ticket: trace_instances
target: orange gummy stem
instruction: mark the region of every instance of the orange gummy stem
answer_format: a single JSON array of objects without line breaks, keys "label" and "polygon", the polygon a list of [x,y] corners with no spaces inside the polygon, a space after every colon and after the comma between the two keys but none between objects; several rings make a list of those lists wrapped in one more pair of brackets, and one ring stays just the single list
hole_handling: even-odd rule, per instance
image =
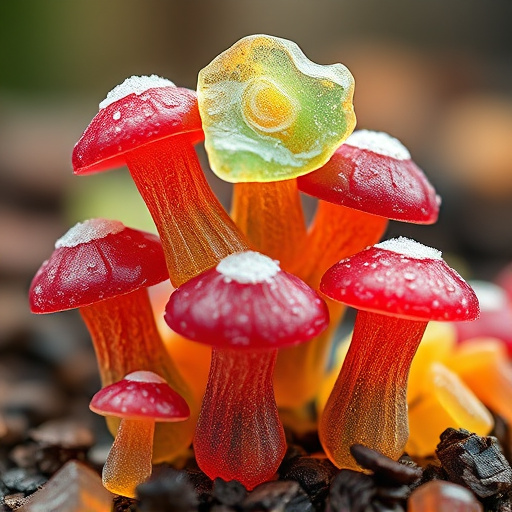
[{"label": "orange gummy stem", "polygon": [[357,470],[361,470],[350,454],[349,448],[353,444],[359,443],[376,450],[393,459],[397,460],[403,453],[408,437],[408,426],[406,392],[408,373],[414,356],[428,322],[402,319],[364,311],[358,311],[351,344],[338,378],[320,420],[319,433],[321,442],[328,457],[337,467]]},{"label": "orange gummy stem", "polygon": [[[103,387],[123,379],[128,374],[134,371],[143,370],[153,371],[165,379],[169,385],[185,398],[191,410],[191,417],[188,421],[173,423],[159,423],[156,430],[154,457],[155,462],[170,460],[189,446],[193,436],[194,422],[198,412],[198,407],[189,388],[182,378],[168,353],[158,332],[148,294],[147,289],[140,289],[131,293],[109,299],[79,309],[91,336],[96,354],[101,379]],[[109,429],[115,434],[118,423],[118,419],[108,417]]]},{"label": "orange gummy stem", "polygon": [[152,464],[153,438],[155,423],[153,419],[143,420],[136,420],[122,419],[119,428],[103,469],[102,478],[105,488],[114,493],[132,498],[136,497],[136,487],[150,477],[152,472]]},{"label": "orange gummy stem", "polygon": [[[295,261],[295,273],[312,287],[317,289],[322,276],[328,268],[342,259],[352,255],[379,241],[388,224],[388,219],[320,200],[313,223],[308,232],[305,248],[302,253],[302,257]],[[333,337],[344,310],[343,306],[328,300],[331,319],[329,329],[309,342],[295,347],[286,348],[279,351],[274,377],[276,400],[280,407],[297,408],[312,400],[317,394],[325,371],[328,354]],[[301,378],[301,383],[294,384],[299,374]]]},{"label": "orange gummy stem", "polygon": [[212,360],[209,378],[194,438],[194,446],[197,464],[212,479],[219,477],[227,481],[235,479],[241,482],[249,491],[257,485],[273,478],[286,451],[284,431],[279,418],[272,388],[272,376],[277,350],[255,352],[242,350],[214,349],[212,353]]},{"label": "orange gummy stem", "polygon": [[194,149],[185,137],[176,136],[141,147],[127,154],[127,164],[133,179],[153,218],[161,239],[172,284],[177,287],[202,272],[214,266],[227,255],[248,249],[248,244],[209,187]]},{"label": "orange gummy stem", "polygon": [[304,248],[306,237],[306,227],[296,179],[265,183],[236,183],[233,190],[232,217],[240,230],[245,234],[254,249],[279,261],[282,269],[287,270],[294,264]]},{"label": "orange gummy stem", "polygon": [[298,409],[314,399],[317,395],[324,376],[332,340],[344,311],[345,305],[325,297],[329,310],[330,321],[329,326],[324,332],[309,342],[294,346],[279,349],[274,374],[274,390],[276,401],[281,408]]},{"label": "orange gummy stem", "polygon": [[352,255],[379,241],[387,227],[388,219],[350,208],[320,200],[315,216],[307,237],[307,249],[296,269],[296,274],[314,288],[318,287],[322,276],[328,268],[342,259]]}]

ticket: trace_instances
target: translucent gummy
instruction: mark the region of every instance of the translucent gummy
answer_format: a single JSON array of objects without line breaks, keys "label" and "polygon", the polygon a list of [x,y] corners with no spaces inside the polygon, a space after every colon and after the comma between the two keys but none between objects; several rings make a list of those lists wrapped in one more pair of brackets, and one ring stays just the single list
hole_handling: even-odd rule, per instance
[{"label": "translucent gummy", "polygon": [[243,38],[215,59],[199,73],[198,88],[198,99],[205,135],[205,143],[212,168],[222,179],[231,182],[267,182],[294,178],[316,169],[328,161],[336,149],[351,133],[355,125],[355,117],[352,102],[354,83],[351,73],[341,64],[322,66],[308,60],[297,45],[291,41],[264,35],[255,35]]}]

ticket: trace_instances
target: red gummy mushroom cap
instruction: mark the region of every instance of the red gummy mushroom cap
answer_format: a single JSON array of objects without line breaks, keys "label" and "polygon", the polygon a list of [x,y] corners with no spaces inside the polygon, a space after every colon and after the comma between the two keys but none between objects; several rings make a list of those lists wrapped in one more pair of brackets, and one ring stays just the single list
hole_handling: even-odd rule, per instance
[{"label": "red gummy mushroom cap", "polygon": [[326,304],[316,292],[295,276],[281,270],[277,262],[257,252],[247,251],[227,256],[218,265],[187,282],[174,291],[166,307],[165,320],[172,329],[187,338],[219,348],[250,349],[273,349],[305,342],[322,332],[328,325],[329,317]]},{"label": "red gummy mushroom cap", "polygon": [[158,422],[168,422],[186,420],[190,415],[189,407],[183,397],[173,390],[162,377],[150,371],[137,371],[131,373],[118,382],[112,384],[102,389],[94,395],[90,403],[90,409],[95,413],[106,416],[113,416],[128,419],[153,419]]},{"label": "red gummy mushroom cap", "polygon": [[127,79],[111,91],[100,105],[100,109],[75,146],[72,157],[72,161],[75,174],[88,174],[116,168],[125,164],[125,154],[141,146],[172,136],[181,136],[186,144],[194,144],[204,139],[197,103],[196,92],[189,89],[176,87],[171,81],[153,75],[140,77],[134,76]]},{"label": "red gummy mushroom cap", "polygon": [[44,262],[32,281],[29,292],[30,307],[33,313],[48,313],[87,306],[94,303],[159,283],[169,278],[164,255],[159,238],[152,234],[126,227],[119,221],[96,218],[77,224],[56,242],[54,251],[48,260]]},{"label": "red gummy mushroom cap", "polygon": [[439,210],[440,199],[422,171],[411,159],[409,151],[396,139],[385,133],[366,130],[359,130],[350,135],[324,166],[298,179],[298,185],[300,190],[319,199],[390,219],[421,224],[430,224],[436,222]]},{"label": "red gummy mushroom cap", "polygon": [[476,319],[479,314],[478,300],[472,288],[452,269],[441,259],[441,252],[404,237],[386,241],[371,247],[337,263],[324,274],[319,289],[329,297],[358,309],[415,320],[459,321]]}]

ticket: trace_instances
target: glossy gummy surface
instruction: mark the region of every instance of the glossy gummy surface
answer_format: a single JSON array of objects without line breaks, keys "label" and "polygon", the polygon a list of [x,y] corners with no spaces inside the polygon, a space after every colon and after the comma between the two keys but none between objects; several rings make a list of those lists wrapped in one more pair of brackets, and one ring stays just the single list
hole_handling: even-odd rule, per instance
[{"label": "glossy gummy surface", "polygon": [[[189,408],[185,400],[166,383],[162,378],[147,380],[132,380],[129,375],[123,379],[102,389],[95,394],[90,403],[90,409],[94,412],[101,415],[108,415],[132,419],[153,419],[157,421],[179,421],[187,419],[190,414]],[[134,372],[135,373],[153,375],[150,371]]]},{"label": "glossy gummy surface", "polygon": [[[153,285],[168,279],[166,264],[159,238],[152,234],[126,227],[121,230],[107,234],[98,238],[84,238],[84,242],[74,243],[70,246],[59,244],[48,260],[44,262],[32,281],[29,294],[32,313],[48,313],[82,307]],[[75,226],[72,230],[78,229],[95,219]]]},{"label": "glossy gummy surface", "polygon": [[323,200],[394,220],[423,224],[431,224],[437,221],[440,202],[439,198],[421,169],[410,158],[396,158],[392,152],[384,154],[381,146],[376,146],[374,150],[368,149],[371,145],[360,147],[351,145],[351,138],[362,131],[352,133],[351,137],[337,149],[331,158],[323,167],[298,179],[298,184],[301,191]]},{"label": "glossy gummy surface", "polygon": [[411,319],[422,320],[455,321],[475,319],[479,313],[478,301],[474,292],[464,280],[440,258],[427,257],[430,253],[425,246],[406,239],[395,239],[404,241],[404,247],[419,248],[419,257],[376,246],[371,247],[331,267],[324,275],[319,289],[328,296],[355,308]]},{"label": "glossy gummy surface", "polygon": [[280,270],[272,277],[262,282],[250,283],[241,283],[220,273],[215,269],[210,269],[181,286],[173,292],[166,307],[165,320],[172,329],[187,338],[221,348],[256,349],[269,349],[292,345],[307,341],[321,332],[327,327],[329,319],[326,304],[317,293],[295,276]]},{"label": "glossy gummy surface", "polygon": [[144,145],[172,136],[179,136],[189,144],[199,142],[203,137],[195,92],[185,88],[170,86],[153,88],[139,94],[132,93],[100,109],[75,146],[72,157],[72,161],[75,174],[90,174],[120,167],[126,163],[126,153]]},{"label": "glossy gummy surface", "polygon": [[223,179],[230,182],[273,181],[293,178],[311,171],[324,164],[343,140],[352,132],[355,122],[352,100],[354,83],[350,72],[341,64],[322,66],[309,61],[294,42],[266,35],[256,35],[243,38],[216,58],[198,74],[198,100],[205,133],[205,144],[212,169]]}]

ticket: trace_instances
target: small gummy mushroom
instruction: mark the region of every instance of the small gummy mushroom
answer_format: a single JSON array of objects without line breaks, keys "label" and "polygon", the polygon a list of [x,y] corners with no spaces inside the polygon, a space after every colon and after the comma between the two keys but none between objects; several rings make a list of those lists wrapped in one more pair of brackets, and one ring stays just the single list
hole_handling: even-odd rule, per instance
[{"label": "small gummy mushroom", "polygon": [[[398,140],[383,132],[360,130],[351,134],[323,167],[297,179],[299,190],[320,200],[317,211],[306,240],[307,250],[303,250],[301,259],[294,264],[291,271],[300,277],[309,285],[316,289],[324,272],[335,263],[378,242],[386,229],[389,219],[412,223],[431,224],[437,220],[440,200],[424,174],[412,160],[409,151]],[[332,336],[343,313],[343,308],[328,301],[332,326],[323,335],[309,344],[281,351],[278,357],[275,373],[275,385],[276,397],[280,405],[297,406],[306,403],[317,394],[325,368]],[[298,370],[302,376],[300,389],[289,385]]]},{"label": "small gummy mushroom", "polygon": [[247,243],[209,187],[193,147],[203,136],[195,91],[177,87],[168,80],[153,75],[129,78],[112,90],[100,104],[100,109],[76,145],[73,152],[73,165],[75,174],[82,175],[105,171],[126,164],[136,185],[150,212],[160,235],[172,284],[177,286],[220,261],[226,255],[246,249]]},{"label": "small gummy mushroom", "polygon": [[[151,370],[163,376],[171,386],[186,397],[193,409],[193,418],[198,414],[198,406],[191,396],[191,392],[179,373],[167,351],[158,332],[148,294],[147,288],[168,279],[166,264],[160,241],[155,235],[126,227],[119,221],[97,218],[77,224],[56,242],[54,252],[38,271],[31,284],[29,295],[31,311],[35,313],[51,313],[78,308],[91,336],[96,354],[102,385],[106,386],[123,378],[126,374],[136,370]],[[160,425],[157,430],[154,453],[155,461],[170,460],[189,446],[193,436],[193,420],[175,425]],[[109,425],[114,433],[118,422],[110,418]]]},{"label": "small gummy mushroom", "polygon": [[104,416],[115,416],[121,418],[119,428],[103,469],[102,479],[104,487],[116,494],[134,498],[136,487],[150,477],[152,470],[153,439],[156,422],[177,422],[186,420],[190,414],[189,408],[186,402],[177,392],[172,389],[162,377],[150,371],[136,371],[125,376],[123,380],[112,384],[102,389],[93,396],[90,405],[91,411]]},{"label": "small gummy mushroom", "polygon": [[272,386],[272,374],[278,348],[307,341],[325,329],[328,323],[328,310],[319,295],[296,277],[281,270],[275,261],[259,253],[249,251],[225,257],[218,265],[179,287],[171,296],[166,309],[165,319],[172,329],[191,340],[213,345],[211,369],[194,439],[195,456],[199,466],[211,479],[219,477],[225,480],[238,480],[249,490],[274,476],[286,450],[284,432],[278,416]]},{"label": "small gummy mushroom", "polygon": [[342,261],[330,268],[322,278],[320,290],[329,297],[358,309],[351,344],[338,378],[320,419],[319,432],[321,442],[328,457],[340,468],[360,469],[352,458],[349,449],[352,444],[359,443],[377,450],[395,460],[402,455],[408,436],[407,402],[407,379],[411,363],[429,320],[458,321],[475,319],[479,312],[476,295],[465,281],[442,260],[440,251],[402,237],[378,244]]}]

